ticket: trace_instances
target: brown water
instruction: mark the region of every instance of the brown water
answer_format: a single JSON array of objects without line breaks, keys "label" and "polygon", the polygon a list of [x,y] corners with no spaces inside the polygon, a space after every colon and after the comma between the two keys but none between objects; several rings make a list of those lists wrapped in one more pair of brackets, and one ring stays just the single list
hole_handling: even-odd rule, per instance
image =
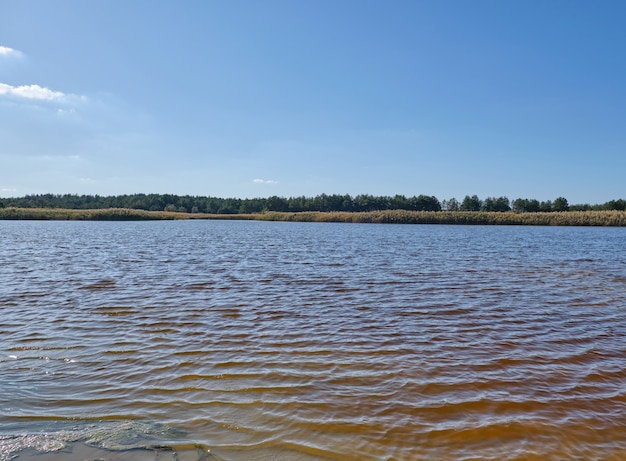
[{"label": "brown water", "polygon": [[626,460],[626,229],[315,224],[244,222],[152,222],[130,223],[62,222],[0,222],[0,460],[204,460]]}]

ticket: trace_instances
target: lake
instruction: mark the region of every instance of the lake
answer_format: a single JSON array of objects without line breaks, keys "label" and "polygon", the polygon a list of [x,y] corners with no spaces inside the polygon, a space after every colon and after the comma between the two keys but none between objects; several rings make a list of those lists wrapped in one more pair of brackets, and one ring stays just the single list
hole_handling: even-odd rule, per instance
[{"label": "lake", "polygon": [[626,460],[626,228],[387,225],[236,221],[86,222],[0,221],[0,461],[169,460],[563,460]]}]

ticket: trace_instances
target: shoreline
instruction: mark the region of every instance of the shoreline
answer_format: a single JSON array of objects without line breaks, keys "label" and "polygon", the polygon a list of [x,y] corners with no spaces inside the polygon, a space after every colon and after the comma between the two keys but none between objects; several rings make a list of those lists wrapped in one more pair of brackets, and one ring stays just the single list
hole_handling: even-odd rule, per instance
[{"label": "shoreline", "polygon": [[106,209],[87,209],[15,208],[0,208],[0,220],[58,220],[107,221],[189,220],[248,220],[298,222],[374,223],[383,224],[434,224],[477,225],[524,225],[547,226],[582,226],[621,227],[626,226],[626,211],[578,211],[556,212],[472,212],[391,210],[364,212],[270,212],[243,214],[221,214],[189,213],[116,208]]}]

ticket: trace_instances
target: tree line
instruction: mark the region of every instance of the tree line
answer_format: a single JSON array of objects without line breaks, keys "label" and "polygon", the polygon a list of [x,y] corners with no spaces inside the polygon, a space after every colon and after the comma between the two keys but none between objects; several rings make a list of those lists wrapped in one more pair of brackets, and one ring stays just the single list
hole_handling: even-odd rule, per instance
[{"label": "tree line", "polygon": [[476,195],[466,196],[460,201],[454,198],[440,201],[434,196],[421,195],[408,197],[401,195],[387,196],[336,194],[323,194],[312,197],[301,196],[288,198],[276,196],[248,199],[166,194],[136,194],[112,196],[65,194],[35,194],[17,198],[8,198],[0,199],[0,207],[76,209],[80,210],[93,209],[122,208],[152,211],[171,211],[193,213],[230,214],[258,213],[267,211],[284,212],[303,212],[310,211],[333,212],[365,212],[389,210],[428,211],[458,211],[515,212],[519,213],[534,212],[554,212],[600,210],[626,210],[626,200],[620,199],[594,205],[584,204],[570,205],[565,197],[558,197],[554,200],[540,201],[535,199],[519,198],[511,201],[506,197],[488,197],[482,200]]}]

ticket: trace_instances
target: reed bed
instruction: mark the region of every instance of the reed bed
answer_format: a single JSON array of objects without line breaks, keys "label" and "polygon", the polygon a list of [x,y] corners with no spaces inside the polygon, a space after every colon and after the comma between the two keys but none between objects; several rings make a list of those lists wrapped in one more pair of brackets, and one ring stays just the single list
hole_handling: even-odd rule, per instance
[{"label": "reed bed", "polygon": [[152,220],[201,219],[226,220],[250,220],[304,222],[371,223],[415,224],[497,225],[571,226],[626,226],[626,211],[583,211],[520,213],[508,212],[441,212],[393,210],[366,212],[267,212],[255,214],[223,214],[187,213],[114,208],[86,210],[38,208],[10,208],[0,208],[0,219],[9,220],[104,220],[117,221]]},{"label": "reed bed", "polygon": [[394,210],[384,211],[348,213],[340,212],[315,212],[287,213],[269,212],[259,215],[257,219],[276,221],[315,222],[368,223],[423,224],[497,225],[525,225],[548,226],[626,226],[626,211],[589,211],[518,213],[510,212],[439,212]]},{"label": "reed bed", "polygon": [[84,220],[121,221],[144,220],[185,219],[186,214],[182,213],[162,212],[153,212],[141,210],[111,208],[113,209],[94,209],[88,210],[66,209],[34,208],[0,208],[0,219],[9,220]]}]

